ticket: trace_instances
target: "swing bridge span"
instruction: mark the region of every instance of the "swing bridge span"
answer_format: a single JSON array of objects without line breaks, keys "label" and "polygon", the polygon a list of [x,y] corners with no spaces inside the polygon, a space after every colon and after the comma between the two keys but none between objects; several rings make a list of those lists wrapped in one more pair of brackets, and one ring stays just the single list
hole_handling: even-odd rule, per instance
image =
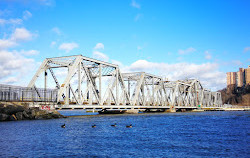
[{"label": "swing bridge span", "polygon": [[[165,81],[162,77],[144,72],[121,73],[118,65],[113,64],[79,55],[73,56],[47,58],[44,60],[28,85],[29,88],[36,90],[38,83],[41,85],[44,90],[41,94],[38,90],[35,94],[41,98],[56,97],[56,108],[89,109],[173,109],[211,109],[222,108],[222,100],[220,92],[213,92],[203,87],[199,80],[194,79],[173,81]],[[45,92],[50,90],[51,87],[56,88],[57,92],[50,95]],[[62,80],[62,72],[64,72],[64,77]]]}]

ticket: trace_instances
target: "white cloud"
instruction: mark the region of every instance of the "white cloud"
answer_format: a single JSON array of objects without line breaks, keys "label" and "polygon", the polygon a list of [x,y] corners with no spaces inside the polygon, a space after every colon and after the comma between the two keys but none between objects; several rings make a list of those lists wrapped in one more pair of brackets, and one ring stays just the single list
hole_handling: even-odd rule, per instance
[{"label": "white cloud", "polygon": [[197,50],[191,47],[188,48],[184,50],[180,50],[182,49],[178,50],[178,52],[181,56],[182,55],[191,53],[196,51]]},{"label": "white cloud", "polygon": [[26,74],[32,72],[30,71],[26,71],[28,70],[32,67],[34,67],[35,63],[34,59],[28,58],[25,57],[15,51],[11,52],[6,50],[0,50],[0,57],[1,55],[0,62],[0,79],[2,83],[9,84],[15,82],[20,81],[21,78],[25,77]]},{"label": "white cloud", "polygon": [[8,77],[7,79],[3,80],[3,83],[8,84],[14,84],[14,83],[18,82],[19,79],[16,77]]},{"label": "white cloud", "polygon": [[4,25],[9,24],[18,25],[22,24],[23,20],[21,19],[17,19],[19,18],[15,19],[7,19],[9,20],[4,19],[0,19],[0,25]]},{"label": "white cloud", "polygon": [[54,42],[53,40],[50,45],[50,47],[54,47],[56,44],[55,40]]},{"label": "white cloud", "polygon": [[61,32],[59,28],[58,27],[54,27],[53,29],[52,27],[52,31],[58,35],[61,35]]},{"label": "white cloud", "polygon": [[95,47],[94,46],[94,50],[92,54],[93,58],[94,58],[104,61],[108,62],[109,61],[109,57],[105,54],[99,51],[96,50],[104,50],[104,44],[102,43],[97,43]]},{"label": "white cloud", "polygon": [[115,64],[121,67],[125,67],[124,66],[120,61],[115,60],[111,60],[111,63],[114,64]]},{"label": "white cloud", "polygon": [[5,49],[7,49],[13,47],[17,45],[17,43],[11,40],[7,39],[0,39],[0,50]]},{"label": "white cloud", "polygon": [[250,51],[250,47],[246,47],[245,49],[244,47],[244,52]]},{"label": "white cloud", "polygon": [[64,78],[67,76],[68,72],[68,70],[66,69],[60,69],[60,71],[55,71],[56,76]]},{"label": "white cloud", "polygon": [[[222,89],[226,87],[226,73],[224,72],[219,71],[219,65],[216,63],[205,63],[201,64],[189,63],[181,62],[173,64],[164,63],[150,62],[146,60],[138,60],[133,63],[130,65],[124,65],[120,62],[116,60],[111,60],[111,62],[120,66],[121,72],[147,72],[153,74],[158,75],[164,78],[168,78],[171,81],[181,80],[194,78],[200,80],[202,85],[206,88],[214,91]],[[100,60],[109,61],[109,57],[105,54],[94,50],[93,54],[93,58],[96,58]]]},{"label": "white cloud", "polygon": [[97,43],[95,47],[93,48],[97,50],[98,49],[104,49],[104,44],[102,43]]},{"label": "white cloud", "polygon": [[93,58],[95,58],[100,60],[107,61],[105,62],[109,61],[109,57],[103,53],[102,53],[98,51],[94,51],[93,54]]},{"label": "white cloud", "polygon": [[40,52],[36,50],[32,50],[24,51],[26,50],[21,50],[20,53],[24,55],[30,56],[34,55],[38,55]]},{"label": "white cloud", "polygon": [[14,32],[11,36],[11,40],[16,41],[26,41],[31,40],[33,36],[27,29],[23,28],[16,28]]},{"label": "white cloud", "polygon": [[208,52],[210,51],[205,51],[204,55],[205,53],[205,58],[208,60],[210,60],[212,57],[211,53]]},{"label": "white cloud", "polygon": [[34,59],[25,57],[24,55],[34,55],[40,53],[36,50],[35,50],[23,51],[25,50],[17,51],[16,50],[10,51],[9,49],[18,45],[25,41],[31,40],[33,36],[27,29],[23,28],[16,28],[13,32],[9,37],[9,38],[4,39],[0,39],[0,82],[6,84],[20,83],[24,83],[25,82],[25,87],[27,83],[24,81],[28,78],[26,77],[35,70],[32,69],[35,65],[35,61]]},{"label": "white cloud", "polygon": [[23,13],[23,19],[26,20],[32,17],[32,15],[29,11],[25,10]]},{"label": "white cloud", "polygon": [[141,8],[140,4],[138,3],[134,0],[132,0],[131,5],[133,7],[139,9]]},{"label": "white cloud", "polygon": [[74,49],[74,48],[78,48],[79,47],[77,43],[71,42],[73,43],[63,43],[59,46],[59,50],[66,50],[64,51],[68,52]]},{"label": "white cloud", "polygon": [[144,60],[137,60],[137,61],[133,63],[129,66],[127,66],[122,70],[125,71],[132,72],[143,71],[162,76],[162,77],[166,76],[168,79],[173,81],[178,80],[182,80],[188,78],[195,78],[200,80],[203,85],[207,88],[211,88],[212,90],[216,90],[224,88],[226,85],[226,77],[225,73],[218,70],[219,65],[215,63],[193,64],[195,63],[178,63],[174,64],[160,63],[151,62]]},{"label": "white cloud", "polygon": [[30,33],[27,29],[23,28],[16,28],[14,32],[11,34],[10,38],[6,39],[0,39],[0,50],[11,48],[18,45],[20,43],[18,42],[22,42],[26,41],[31,40],[34,35]]},{"label": "white cloud", "polygon": [[137,14],[134,19],[135,23],[136,22],[144,15],[142,14]]},{"label": "white cloud", "polygon": [[[226,73],[219,71],[219,65],[215,63],[208,63],[198,64],[181,62],[173,64],[164,63],[150,62],[146,60],[138,60],[133,63],[130,65],[124,65],[120,62],[116,60],[111,59],[111,63],[119,65],[122,72],[147,72],[153,74],[158,75],[164,78],[167,78],[172,81],[188,79],[194,78],[200,80],[203,86],[206,88],[213,90],[213,91],[218,90],[225,88],[226,84]],[[93,58],[97,58],[97,59],[105,61],[109,61],[109,57],[105,54],[94,50],[93,54]]]}]

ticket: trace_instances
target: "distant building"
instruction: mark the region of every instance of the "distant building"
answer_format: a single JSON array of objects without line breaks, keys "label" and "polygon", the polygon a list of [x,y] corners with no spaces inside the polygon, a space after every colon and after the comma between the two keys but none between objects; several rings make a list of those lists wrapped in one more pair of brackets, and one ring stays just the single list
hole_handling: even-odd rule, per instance
[{"label": "distant building", "polygon": [[250,64],[246,70],[245,68],[245,80],[246,84],[250,84]]},{"label": "distant building", "polygon": [[245,85],[249,85],[248,84],[250,85],[250,66],[249,64],[248,68],[244,69],[245,68],[239,68],[239,71],[237,72],[227,72],[227,86],[232,85],[234,85],[236,87],[241,87]]},{"label": "distant building", "polygon": [[227,85],[235,85],[236,83],[236,72],[227,72]]},{"label": "distant building", "polygon": [[239,68],[239,71],[237,73],[237,85],[238,87],[242,87],[244,84],[244,69],[243,68]]}]

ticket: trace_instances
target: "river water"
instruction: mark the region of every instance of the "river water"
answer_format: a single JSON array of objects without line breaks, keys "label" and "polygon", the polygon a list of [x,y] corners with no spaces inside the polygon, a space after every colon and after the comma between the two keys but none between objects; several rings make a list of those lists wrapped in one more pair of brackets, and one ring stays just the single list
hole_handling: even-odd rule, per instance
[{"label": "river water", "polygon": [[[76,117],[72,117],[64,119],[24,121],[0,122],[0,157],[95,157],[174,157],[250,157],[250,112],[221,112],[197,112],[175,113],[142,114],[134,115],[99,115]],[[68,115],[79,114],[79,111],[71,111],[69,112],[62,112]],[[133,128],[125,128],[128,124],[133,124]],[[110,127],[112,123],[117,123],[117,127]],[[96,123],[96,129],[90,126]],[[67,128],[60,128],[65,123]]]}]

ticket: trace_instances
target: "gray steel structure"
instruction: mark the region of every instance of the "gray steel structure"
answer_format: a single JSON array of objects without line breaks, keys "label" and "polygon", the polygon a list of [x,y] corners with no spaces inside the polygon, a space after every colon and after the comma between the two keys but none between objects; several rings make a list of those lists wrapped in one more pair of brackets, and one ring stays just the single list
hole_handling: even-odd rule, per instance
[{"label": "gray steel structure", "polygon": [[[27,87],[36,88],[35,84],[43,72],[44,74],[44,84],[45,92],[48,87],[48,73],[49,71],[54,80],[55,86],[58,90],[57,100],[58,104],[63,102],[65,106],[78,107],[98,108],[99,107],[136,108],[168,108],[172,109],[179,108],[201,108],[218,107],[222,106],[221,94],[218,92],[212,92],[204,88],[198,80],[172,81],[164,81],[162,77],[143,72],[121,73],[118,65],[82,56],[83,55],[75,55],[77,56],[72,56],[49,58],[45,59]],[[59,69],[62,68],[67,68],[67,74],[62,84],[58,83],[58,76],[54,73],[54,69]]]}]

